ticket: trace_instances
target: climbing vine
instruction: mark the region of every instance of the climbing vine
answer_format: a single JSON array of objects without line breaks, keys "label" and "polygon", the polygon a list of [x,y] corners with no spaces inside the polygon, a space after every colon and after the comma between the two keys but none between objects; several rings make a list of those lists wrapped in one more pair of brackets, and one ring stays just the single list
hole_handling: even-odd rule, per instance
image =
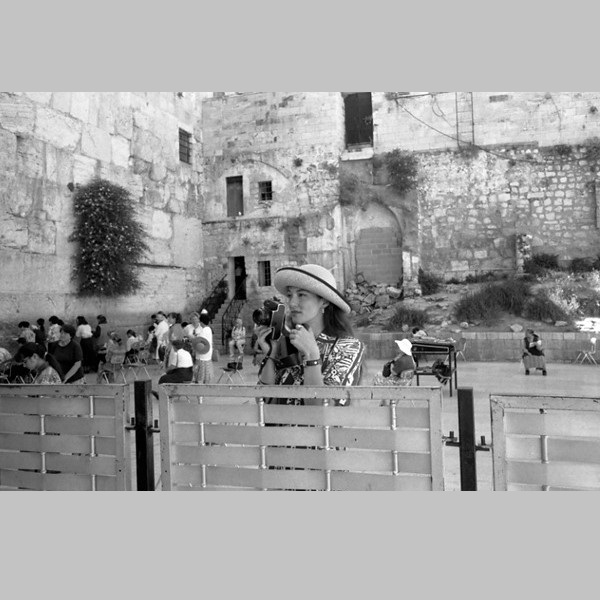
[{"label": "climbing vine", "polygon": [[146,241],[147,235],[143,227],[136,219],[135,211],[129,192],[124,188],[105,180],[95,179],[88,184],[76,189],[74,195],[75,228],[68,240],[78,244],[73,274],[78,286],[78,291],[81,296],[112,296],[132,294],[140,289],[139,262],[149,249]]}]

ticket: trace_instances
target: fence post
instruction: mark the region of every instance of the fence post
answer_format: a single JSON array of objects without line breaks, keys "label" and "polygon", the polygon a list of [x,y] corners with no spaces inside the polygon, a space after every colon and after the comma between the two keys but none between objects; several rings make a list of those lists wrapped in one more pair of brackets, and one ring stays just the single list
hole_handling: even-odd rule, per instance
[{"label": "fence post", "polygon": [[135,426],[136,460],[137,491],[155,491],[154,457],[154,448],[152,426],[152,411],[151,380],[134,381]]},{"label": "fence post", "polygon": [[477,491],[476,454],[474,412],[473,388],[459,388],[457,391],[460,450],[460,459],[461,491]]}]

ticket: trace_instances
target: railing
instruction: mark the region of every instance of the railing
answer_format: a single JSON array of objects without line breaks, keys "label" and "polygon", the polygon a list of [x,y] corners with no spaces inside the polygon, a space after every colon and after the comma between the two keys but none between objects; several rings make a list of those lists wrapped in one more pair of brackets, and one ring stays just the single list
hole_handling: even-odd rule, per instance
[{"label": "railing", "polygon": [[234,295],[223,314],[222,321],[221,341],[224,346],[226,342],[227,332],[231,331],[234,322],[240,313],[242,308],[246,302],[246,298],[238,298],[238,292],[244,288],[246,280],[246,278],[240,281],[240,282],[236,288]]},{"label": "railing", "polygon": [[227,275],[224,275],[215,286],[209,296],[202,303],[199,311],[205,310],[208,312],[209,320],[212,320],[226,299],[227,297],[227,280],[226,282]]}]

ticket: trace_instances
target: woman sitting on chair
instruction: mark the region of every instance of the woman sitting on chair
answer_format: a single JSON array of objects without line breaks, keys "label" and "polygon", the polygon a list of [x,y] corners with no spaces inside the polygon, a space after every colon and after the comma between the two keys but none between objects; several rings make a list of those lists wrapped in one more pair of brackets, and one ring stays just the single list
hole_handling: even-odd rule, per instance
[{"label": "woman sitting on chair", "polygon": [[385,364],[382,373],[378,373],[375,377],[372,385],[377,386],[407,386],[411,384],[416,366],[412,354],[412,343],[407,339],[395,340],[399,352],[393,360]]},{"label": "woman sitting on chair", "polygon": [[171,348],[166,363],[167,372],[161,376],[158,382],[159,384],[168,383],[191,383],[193,379],[193,370],[194,362],[190,353],[184,349],[184,341],[176,339],[171,342]]},{"label": "woman sitting on chair", "polygon": [[234,324],[231,334],[231,338],[229,342],[229,355],[231,360],[234,360],[235,356],[235,351],[237,350],[239,354],[243,354],[246,338],[246,331],[241,318],[236,318]]}]

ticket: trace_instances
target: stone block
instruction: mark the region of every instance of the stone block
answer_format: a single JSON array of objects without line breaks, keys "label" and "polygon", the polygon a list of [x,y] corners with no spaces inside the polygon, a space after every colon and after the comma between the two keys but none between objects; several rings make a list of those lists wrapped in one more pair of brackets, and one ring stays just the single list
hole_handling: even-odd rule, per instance
[{"label": "stone block", "polygon": [[171,240],[173,233],[173,227],[171,217],[169,214],[162,211],[155,210],[152,214],[152,217],[150,233],[152,237],[165,240]]},{"label": "stone block", "polygon": [[54,255],[56,248],[56,226],[54,222],[40,219],[29,219],[29,233],[28,250],[33,253]]},{"label": "stone block", "polygon": [[[0,221],[0,247],[9,248],[16,248],[21,249],[27,247],[28,237],[27,219],[18,217],[5,215]],[[4,287],[8,276],[8,272],[4,270],[6,266],[3,262],[2,275],[0,278],[2,290],[7,291]],[[18,277],[21,275],[15,275]]]},{"label": "stone block", "polygon": [[133,122],[134,124],[133,112],[130,106],[124,106],[121,104],[118,108],[115,117],[115,133],[129,140],[131,140],[133,136]]},{"label": "stone block", "polygon": [[14,133],[0,129],[0,171],[3,173],[16,173],[17,157],[17,138]]},{"label": "stone block", "polygon": [[73,117],[87,124],[88,122],[90,107],[90,101],[89,92],[72,92],[70,112]]},{"label": "stone block", "polygon": [[84,185],[90,182],[96,175],[97,166],[98,166],[97,160],[77,154],[73,156],[73,183],[76,184]]},{"label": "stone block", "polygon": [[52,96],[52,92],[25,92],[25,95],[34,101],[40,104],[48,105],[50,103]]},{"label": "stone block", "polygon": [[69,116],[61,114],[45,107],[37,107],[36,114],[36,123],[34,132],[37,138],[62,149],[74,150],[79,142],[81,135],[81,122],[76,120]]},{"label": "stone block", "polygon": [[203,255],[202,237],[202,224],[200,220],[192,218],[174,215],[172,220],[173,222],[173,251],[174,265],[187,268],[197,266],[201,263]]},{"label": "stone block", "polygon": [[86,156],[106,162],[110,162],[112,150],[111,137],[106,131],[86,124],[83,128],[81,140],[81,147],[82,153]]},{"label": "stone block", "polygon": [[60,112],[69,113],[71,108],[71,92],[53,92],[52,97],[51,104],[52,108]]},{"label": "stone block", "polygon": [[115,135],[110,137],[112,162],[119,167],[129,168],[130,150],[130,141],[124,137]]},{"label": "stone block", "polygon": [[26,99],[6,92],[0,92],[0,128],[16,134],[25,135],[30,135],[34,132],[35,114],[35,105]]}]

